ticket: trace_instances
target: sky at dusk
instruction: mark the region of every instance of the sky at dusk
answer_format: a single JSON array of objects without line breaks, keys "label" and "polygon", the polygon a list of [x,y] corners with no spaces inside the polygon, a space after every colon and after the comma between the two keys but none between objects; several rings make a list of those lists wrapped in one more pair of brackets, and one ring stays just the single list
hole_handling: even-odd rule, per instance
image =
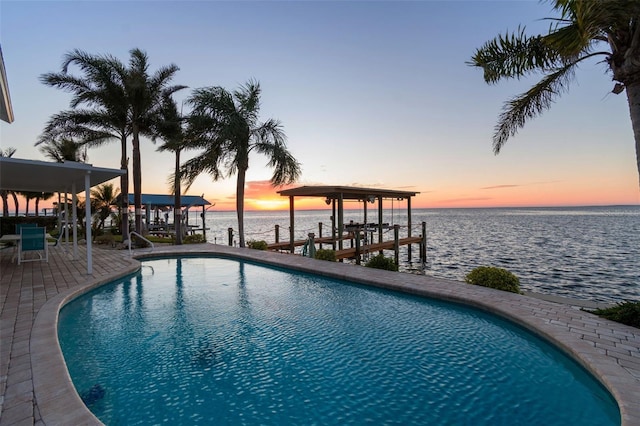
[{"label": "sky at dusk", "polygon": [[[492,150],[492,132],[504,102],[537,82],[537,77],[490,86],[483,82],[481,70],[466,65],[476,49],[495,36],[524,25],[529,33],[542,33],[550,24],[541,18],[556,16],[548,3],[530,1],[142,1],[0,1],[0,37],[15,118],[13,124],[0,123],[0,148],[16,147],[15,158],[46,159],[34,144],[50,116],[69,107],[70,94],[39,83],[40,74],[59,71],[64,54],[76,48],[95,54],[112,54],[127,63],[132,47],[147,51],[152,71],[171,62],[181,67],[172,83],[190,86],[175,96],[180,104],[195,87],[220,86],[232,91],[252,78],[260,82],[262,90],[261,119],[277,118],[282,122],[291,152],[302,163],[302,175],[297,185],[349,185],[406,190],[421,193],[412,201],[414,207],[476,207],[640,204],[634,145],[626,94],[613,95],[613,82],[600,58],[581,66],[570,89],[545,114],[529,122],[495,157]],[[289,201],[267,183],[271,176],[264,157],[253,156],[247,176],[246,209],[287,208]],[[160,153],[149,140],[142,140],[143,193],[167,193],[174,160],[171,153]],[[220,210],[235,209],[235,177],[213,183],[207,174],[198,178],[187,194],[203,195]],[[115,141],[109,146],[88,150],[89,164],[119,169],[119,143]],[[323,205],[295,201],[297,206],[311,208]]]}]

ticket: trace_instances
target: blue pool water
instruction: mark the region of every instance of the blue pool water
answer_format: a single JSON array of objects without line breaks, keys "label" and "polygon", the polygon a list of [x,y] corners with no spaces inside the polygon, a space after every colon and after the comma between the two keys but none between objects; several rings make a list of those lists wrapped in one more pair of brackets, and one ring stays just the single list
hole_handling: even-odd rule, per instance
[{"label": "blue pool water", "polygon": [[140,273],[108,284],[71,302],[60,311],[59,338],[73,382],[93,413],[107,425],[185,424],[248,425],[374,424],[429,425],[620,425],[619,409],[607,391],[579,366],[554,347],[521,328],[492,315],[466,307],[228,259],[186,257],[145,261]]}]

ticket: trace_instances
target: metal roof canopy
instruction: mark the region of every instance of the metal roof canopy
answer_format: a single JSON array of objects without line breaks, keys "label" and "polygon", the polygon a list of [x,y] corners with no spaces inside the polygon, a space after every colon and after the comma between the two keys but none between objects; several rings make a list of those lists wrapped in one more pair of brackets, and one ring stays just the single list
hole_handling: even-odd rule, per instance
[{"label": "metal roof canopy", "polygon": [[4,61],[1,46],[0,49],[0,119],[8,123],[12,123],[14,121],[14,117],[6,74]]},{"label": "metal roof canopy", "polygon": [[277,192],[283,196],[314,197],[321,197],[333,200],[342,197],[342,199],[355,199],[364,200],[370,197],[397,198],[407,199],[418,194],[417,192],[370,188],[339,186],[304,186],[280,191]]},{"label": "metal roof canopy", "polygon": [[[78,260],[77,233],[76,194],[84,189],[86,199],[90,199],[90,188],[125,174],[126,170],[99,168],[88,164],[76,162],[67,162],[59,163],[30,160],[7,157],[0,157],[0,190],[24,191],[33,192],[60,192],[73,194],[73,258]],[[90,203],[85,203],[85,210],[87,251],[87,273],[92,275],[92,251],[91,218]]]},{"label": "metal roof canopy", "polygon": [[[141,194],[141,204],[145,206],[158,207],[174,207],[175,205],[174,195],[156,194]],[[201,206],[210,205],[212,204],[201,196],[185,195],[181,195],[181,207],[194,206]],[[130,205],[134,205],[134,194],[128,194],[128,200]]]},{"label": "metal roof canopy", "polygon": [[125,174],[125,170],[94,167],[89,164],[69,161],[60,163],[21,159],[10,157],[0,157],[0,189],[5,190],[37,192],[64,192],[71,193],[75,187],[76,194],[83,191],[85,186],[85,178],[88,174],[90,188]]},{"label": "metal roof canopy", "polygon": [[[345,230],[344,221],[344,200],[356,200],[363,201],[364,217],[365,225],[367,221],[367,201],[372,203],[378,200],[378,234],[379,242],[382,243],[383,225],[383,199],[407,199],[407,227],[408,237],[411,237],[411,197],[415,196],[418,192],[371,188],[340,186],[302,186],[277,192],[281,195],[289,197],[290,211],[290,251],[294,254],[294,218],[295,214],[294,203],[295,197],[320,197],[325,198],[325,202],[332,205],[332,236],[335,242],[336,237],[335,233],[337,229],[338,244],[339,249],[343,249],[343,241],[342,236]],[[336,206],[337,208],[337,228],[336,227]],[[412,252],[409,245],[409,257]]]}]

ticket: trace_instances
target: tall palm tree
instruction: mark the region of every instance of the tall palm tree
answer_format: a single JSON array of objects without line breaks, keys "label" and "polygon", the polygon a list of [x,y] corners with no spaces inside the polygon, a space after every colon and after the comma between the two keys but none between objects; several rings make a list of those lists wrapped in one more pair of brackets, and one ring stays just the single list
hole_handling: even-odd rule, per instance
[{"label": "tall palm tree", "polygon": [[[131,132],[128,117],[128,103],[125,84],[127,72],[126,67],[117,59],[108,55],[92,55],[77,49],[65,54],[61,73],[48,73],[39,77],[43,83],[72,93],[71,110],[61,112],[53,116],[46,125],[41,141],[61,136],[70,139],[74,138],[91,146],[96,146],[115,140],[120,142],[121,152],[120,167],[127,172],[120,177],[120,187],[123,194],[128,194],[128,170],[127,139]],[[127,197],[125,196],[121,205],[121,231],[124,237],[129,234]],[[70,66],[77,66],[81,72],[81,76],[76,76],[69,73]]]},{"label": "tall palm tree", "polygon": [[[12,191],[8,190],[0,190],[0,198],[2,198],[3,206],[3,216],[7,217],[9,216],[8,201],[8,196],[12,195],[15,203],[15,207],[16,215],[17,217],[18,207],[18,203],[16,194]],[[0,149],[0,157],[12,157],[15,153],[17,149],[9,147],[4,150]]]},{"label": "tall palm tree", "polygon": [[170,180],[171,191],[174,195],[174,223],[176,235],[176,245],[182,245],[181,181],[180,164],[180,155],[187,142],[186,137],[186,132],[183,126],[184,119],[178,111],[176,103],[169,95],[165,95],[163,101],[163,106],[161,110],[159,119],[155,121],[155,127],[153,130],[153,140],[159,138],[165,141],[162,145],[158,147],[157,151],[172,151],[175,155],[175,164],[174,173],[170,176]]},{"label": "tall palm tree", "polygon": [[520,78],[536,72],[543,74],[542,80],[526,92],[506,102],[498,120],[493,138],[494,153],[498,153],[509,137],[514,136],[527,120],[536,117],[549,108],[560,95],[567,91],[569,85],[574,79],[575,71],[582,62],[594,58],[603,58],[615,83],[613,93],[618,94],[626,90],[636,147],[637,166],[640,180],[640,2],[636,0],[601,1],[597,0],[549,0],[554,10],[560,13],[560,18],[549,18],[552,23],[547,34],[527,36],[522,28],[489,41],[475,52],[469,64],[483,69],[485,81],[491,85],[503,79]]},{"label": "tall palm tree", "polygon": [[262,122],[257,121],[260,108],[260,87],[258,82],[251,80],[232,93],[221,87],[213,87],[196,89],[187,101],[193,108],[189,118],[190,138],[189,147],[205,149],[201,154],[187,161],[182,168],[185,183],[190,186],[202,171],[211,174],[214,181],[237,174],[236,199],[240,246],[245,247],[244,230],[244,194],[246,174],[249,166],[249,155],[253,152],[265,155],[268,159],[268,166],[274,169],[271,181],[275,186],[291,183],[298,179],[301,172],[299,163],[286,148],[286,136],[279,121],[272,119]]},{"label": "tall palm tree", "polygon": [[135,218],[136,231],[140,233],[142,228],[141,192],[142,180],[140,150],[140,134],[152,135],[154,122],[158,117],[163,98],[172,94],[186,87],[177,85],[171,87],[169,83],[179,68],[174,64],[158,69],[153,75],[149,75],[148,70],[149,66],[147,53],[139,49],[132,49],[130,53],[130,59],[125,81],[125,85],[129,107],[129,122],[132,134],[133,150],[133,163],[132,168],[134,192]]}]

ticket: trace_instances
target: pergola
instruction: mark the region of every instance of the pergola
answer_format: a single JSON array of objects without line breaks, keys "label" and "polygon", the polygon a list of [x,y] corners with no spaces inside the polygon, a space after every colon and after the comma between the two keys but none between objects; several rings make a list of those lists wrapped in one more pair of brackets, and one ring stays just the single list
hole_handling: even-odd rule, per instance
[{"label": "pergola", "polygon": [[382,242],[383,228],[383,199],[407,200],[408,228],[408,237],[411,237],[411,197],[416,196],[417,192],[370,188],[339,186],[303,186],[301,187],[278,191],[280,195],[289,197],[290,213],[290,234],[291,250],[293,253],[294,235],[294,218],[295,214],[294,203],[295,197],[317,197],[324,198],[327,205],[332,204],[332,229],[336,229],[336,208],[337,210],[337,216],[338,244],[340,251],[343,247],[342,236],[345,228],[344,223],[344,200],[355,200],[362,201],[364,206],[364,220],[366,225],[367,219],[367,202],[373,203],[378,201],[378,228],[379,242]]},{"label": "pergola", "polygon": [[[74,259],[78,259],[77,240],[77,232],[76,195],[84,189],[86,199],[90,200],[90,188],[126,174],[125,170],[95,167],[89,164],[69,161],[61,163],[48,162],[7,157],[0,157],[0,190],[6,190],[32,192],[48,192],[71,193],[73,200],[73,235]],[[86,212],[87,274],[92,274],[91,225],[91,218],[90,203],[85,203]]]}]

